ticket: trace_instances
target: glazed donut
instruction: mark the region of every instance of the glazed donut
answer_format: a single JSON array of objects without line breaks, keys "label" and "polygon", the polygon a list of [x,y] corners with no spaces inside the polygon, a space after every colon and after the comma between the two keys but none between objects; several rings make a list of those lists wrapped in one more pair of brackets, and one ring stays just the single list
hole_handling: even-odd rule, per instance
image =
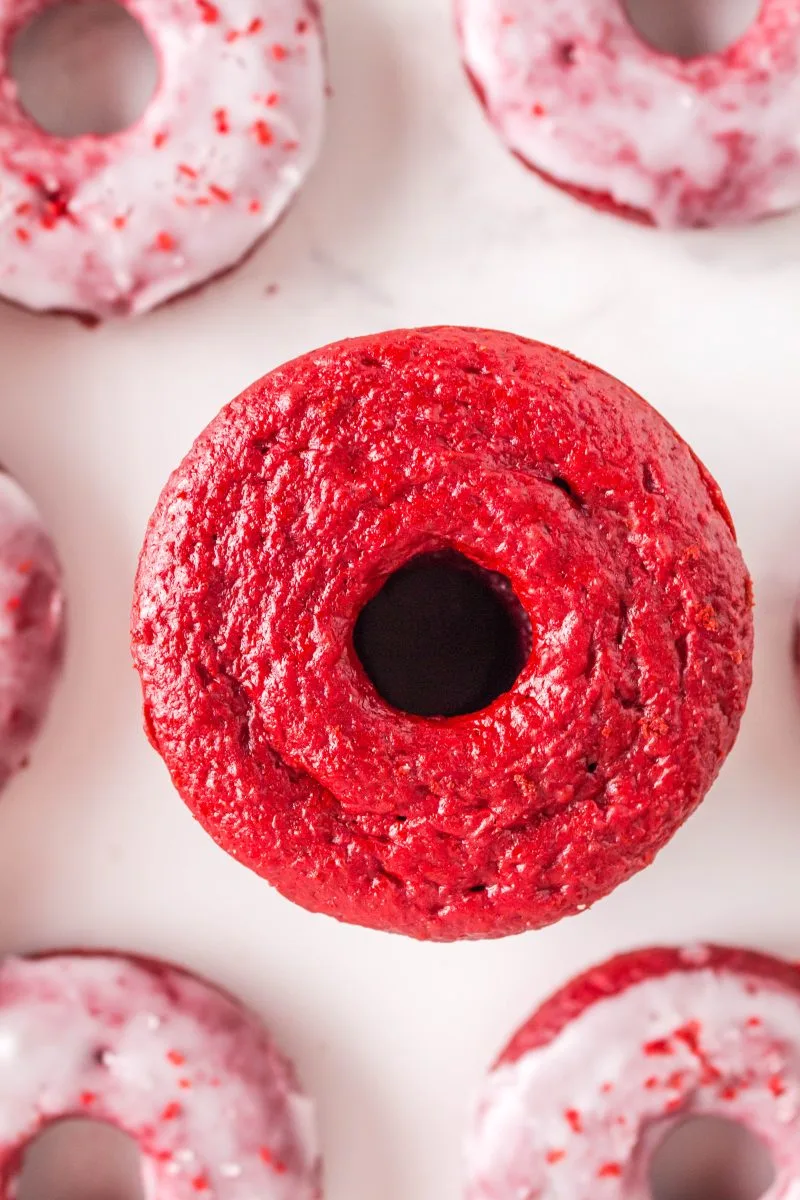
[{"label": "glazed donut", "polygon": [[533,1016],[508,1045],[485,1085],[467,1144],[467,1200],[514,1200],[521,1196],[550,1200],[589,1195],[597,1200],[651,1197],[648,1181],[654,1154],[674,1127],[691,1116],[717,1116],[744,1126],[773,1152],[777,1178],[767,1194],[775,1200],[796,1196],[800,1187],[800,1149],[792,1132],[800,1103],[800,970],[794,965],[745,950],[697,947],[684,951],[653,949],[617,958],[571,983]]},{"label": "glazed donut", "polygon": [[34,958],[8,958],[0,966],[0,1029],[6,1096],[0,1152],[0,1188],[11,1197],[29,1143],[47,1127],[67,1117],[87,1117],[118,1127],[138,1143],[148,1180],[148,1194],[169,1196],[171,1200],[241,1200],[257,1196],[267,1200],[319,1200],[319,1166],[311,1104],[300,1092],[291,1067],[276,1051],[256,1018],[225,993],[173,966],[115,954],[55,954]]},{"label": "glazed donut", "polygon": [[282,215],[312,166],[321,142],[325,101],[325,70],[321,23],[314,0],[123,0],[148,33],[160,61],[160,86],[144,115],[133,127],[115,135],[60,138],[48,135],[23,112],[8,66],[13,37],[50,0],[12,0],[0,14],[0,296],[35,311],[66,311],[93,320],[143,313],[223,273],[238,264]]},{"label": "glazed donut", "polygon": [[[558,350],[503,333],[445,328],[387,333],[333,345],[272,372],[222,411],[169,480],[149,526],[140,561],[133,608],[133,656],[142,680],[147,729],[191,811],[224,848],[301,905],[351,922],[433,939],[501,936],[544,925],[587,906],[647,864],[701,800],[734,742],[751,679],[752,625],[750,585],[719,490],[687,446],[647,403],[610,376]],[[429,560],[481,576],[513,619],[521,654],[502,686],[452,710],[400,711],[375,685],[355,644],[355,630],[371,602],[408,566]]]},{"label": "glazed donut", "polygon": [[64,602],[60,567],[54,546],[32,501],[13,479],[0,468],[0,788],[24,765],[33,742],[44,720],[62,665],[64,645]]},{"label": "glazed donut", "polygon": [[540,175],[595,206],[664,226],[703,226],[750,221],[786,211],[800,204],[800,156],[795,115],[800,107],[800,7],[784,0],[763,0],[760,14],[745,36],[722,53],[683,60],[646,45],[627,17],[621,0],[557,0],[535,5],[526,0],[454,0],[464,64],[493,124],[512,151]]}]

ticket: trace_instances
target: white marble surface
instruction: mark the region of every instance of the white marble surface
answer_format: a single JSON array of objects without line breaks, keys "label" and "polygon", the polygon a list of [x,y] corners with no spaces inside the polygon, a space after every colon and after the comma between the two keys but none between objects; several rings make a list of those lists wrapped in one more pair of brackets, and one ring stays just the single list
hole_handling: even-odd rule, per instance
[{"label": "white marble surface", "polygon": [[[66,568],[73,624],[67,675],[31,768],[5,793],[0,810],[0,943],[11,951],[65,944],[124,947],[166,956],[200,969],[242,995],[266,1017],[319,1101],[330,1200],[456,1200],[460,1190],[460,1142],[471,1095],[496,1049],[545,993],[593,960],[638,943],[715,938],[800,955],[797,860],[800,847],[800,707],[795,700],[789,655],[792,606],[800,581],[800,214],[752,229],[672,236],[633,227],[576,206],[529,175],[495,141],[460,73],[446,0],[330,0],[328,8],[333,96],[325,156],[299,204],[268,244],[237,274],[197,296],[140,321],[90,332],[69,322],[0,309],[0,457],[37,498],[57,537]],[[127,627],[131,582],[144,525],[167,474],[222,403],[263,372],[298,352],[339,337],[394,326],[442,322],[492,325],[555,342],[608,368],[649,397],[694,445],[723,486],[757,584],[756,684],[739,744],[707,804],[649,870],[588,913],[545,932],[493,944],[430,946],[344,927],[294,908],[224,856],[191,820],[141,731],[138,686],[128,660]]]}]

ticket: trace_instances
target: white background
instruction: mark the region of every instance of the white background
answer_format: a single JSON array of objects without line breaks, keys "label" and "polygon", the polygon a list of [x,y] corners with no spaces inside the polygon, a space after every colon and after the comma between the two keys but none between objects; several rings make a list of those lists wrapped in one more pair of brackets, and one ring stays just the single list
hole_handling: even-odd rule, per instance
[{"label": "white background", "polygon": [[[69,945],[126,947],[184,962],[237,992],[264,1016],[318,1101],[330,1200],[454,1200],[460,1191],[460,1144],[472,1096],[493,1054],[541,998],[573,973],[615,951],[645,943],[713,938],[799,955],[800,725],[790,662],[792,609],[800,578],[800,215],[734,231],[671,235],[630,226],[578,206],[525,172],[494,138],[460,72],[447,0],[329,0],[328,18],[333,96],[324,158],[289,218],[244,269],[199,295],[135,323],[88,331],[71,322],[0,309],[0,458],[38,500],[62,552],[72,613],[67,674],[30,769],[8,787],[0,809],[0,936],[7,951]],[[688,438],[722,484],[758,591],[756,682],[739,744],[704,807],[651,868],[590,912],[545,932],[494,943],[434,946],[346,927],[296,909],[223,854],[191,820],[142,733],[138,684],[129,662],[127,630],[132,578],[145,524],[168,473],[224,402],[271,367],[320,343],[381,328],[443,322],[493,326],[551,341],[599,363],[640,391]]]}]

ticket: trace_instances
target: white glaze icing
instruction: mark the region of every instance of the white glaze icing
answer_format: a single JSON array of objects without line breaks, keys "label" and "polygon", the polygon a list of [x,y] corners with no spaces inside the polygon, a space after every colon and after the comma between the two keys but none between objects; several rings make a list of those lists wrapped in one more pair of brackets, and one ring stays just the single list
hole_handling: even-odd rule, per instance
[{"label": "white glaze icing", "polygon": [[800,205],[800,4],[797,0],[765,0],[759,17],[743,38],[727,52],[686,61],[658,52],[641,41],[618,0],[455,0],[465,64],[483,95],[489,116],[509,146],[530,165],[566,185],[604,195],[649,215],[658,225],[677,226],[753,220]]},{"label": "white glaze icing", "polygon": [[160,86],[141,120],[129,130],[107,137],[54,138],[40,130],[21,109],[7,60],[14,33],[44,6],[44,0],[9,0],[0,17],[0,296],[35,310],[65,310],[96,318],[142,313],[236,265],[282,215],[316,159],[324,130],[325,68],[321,23],[313,0],[147,0],[126,0],[126,5],[147,31],[160,61]]},{"label": "white glaze icing", "polygon": [[651,1200],[648,1178],[652,1154],[674,1123],[690,1114],[717,1115],[744,1124],[765,1142],[774,1157],[777,1178],[763,1200],[800,1199],[800,1144],[796,1136],[800,1114],[800,995],[771,981],[725,970],[699,969],[647,980],[590,1007],[562,1030],[551,1043],[493,1071],[482,1095],[467,1149],[469,1200]]},{"label": "white glaze icing", "polygon": [[146,1196],[157,1200],[315,1200],[319,1195],[319,1161],[311,1105],[296,1086],[291,1069],[278,1054],[255,1018],[232,999],[203,982],[167,966],[108,955],[59,955],[36,960],[6,959],[0,966],[0,1177],[11,1196],[25,1145],[48,1123],[65,1116],[85,1116],[113,1123],[136,1140],[142,1151]]},{"label": "white glaze icing", "polygon": [[64,632],[64,602],[61,583],[61,571],[53,544],[32,501],[11,477],[0,470],[0,787],[23,764],[44,719],[62,665]]}]

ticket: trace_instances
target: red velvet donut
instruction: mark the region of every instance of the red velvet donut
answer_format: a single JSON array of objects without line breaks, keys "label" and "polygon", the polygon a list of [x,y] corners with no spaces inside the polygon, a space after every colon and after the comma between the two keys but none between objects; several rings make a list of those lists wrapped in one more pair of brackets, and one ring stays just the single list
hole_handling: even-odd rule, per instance
[{"label": "red velvet donut", "polygon": [[[797,1032],[800,1027],[800,972],[796,965],[746,950],[700,946],[683,950],[651,949],[616,958],[575,980],[545,1004],[516,1034],[494,1068],[484,1088],[467,1144],[468,1173],[467,1200],[516,1200],[521,1196],[547,1200],[590,1196],[595,1200],[635,1200],[653,1195],[647,1182],[655,1155],[669,1134],[690,1117],[713,1117],[742,1125],[773,1155],[776,1178],[763,1200],[790,1200],[800,1183],[800,1159],[795,1132],[800,1091]],[[723,1195],[707,1186],[691,1195]]]},{"label": "red velvet donut", "polygon": [[[389,333],[330,346],[274,371],[221,411],[170,479],[149,525],[136,582],[132,630],[149,734],[191,811],[226,850],[306,908],[372,927],[433,939],[500,936],[543,926],[594,902],[648,863],[704,797],[734,741],[751,679],[752,628],[750,584],[719,489],[685,443],[653,409],[618,381],[558,350],[503,333],[443,328]],[[411,561],[457,555],[494,590],[517,625],[522,661],[495,700],[449,717],[415,715],[388,704],[368,677],[354,643],[354,628],[365,608]]]},{"label": "red velvet donut", "polygon": [[320,1200],[320,1164],[311,1103],[300,1091],[291,1066],[279,1055],[259,1021],[230,996],[175,966],[120,954],[60,952],[31,958],[7,958],[0,963],[0,1048],[3,1064],[3,1116],[0,1134],[0,1196],[13,1198],[27,1147],[46,1128],[66,1118],[84,1117],[110,1124],[127,1133],[139,1146],[149,1196],[181,1200]]}]

